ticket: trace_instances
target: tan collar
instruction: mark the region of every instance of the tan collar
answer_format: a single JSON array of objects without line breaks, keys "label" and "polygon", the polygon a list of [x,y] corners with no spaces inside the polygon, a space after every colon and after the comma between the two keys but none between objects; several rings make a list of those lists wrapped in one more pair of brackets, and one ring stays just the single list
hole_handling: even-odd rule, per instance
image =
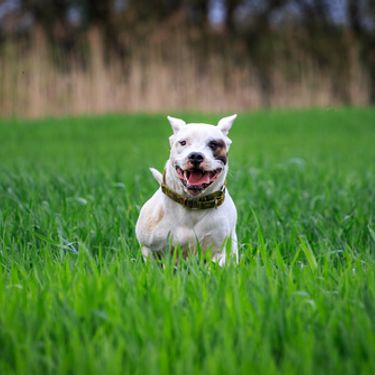
[{"label": "tan collar", "polygon": [[183,196],[175,192],[168,187],[166,183],[166,170],[164,170],[163,175],[163,182],[161,185],[162,192],[166,195],[171,199],[185,207],[191,209],[204,209],[215,208],[219,206],[224,202],[225,196],[225,183],[220,190],[207,195],[202,197],[192,198]]}]

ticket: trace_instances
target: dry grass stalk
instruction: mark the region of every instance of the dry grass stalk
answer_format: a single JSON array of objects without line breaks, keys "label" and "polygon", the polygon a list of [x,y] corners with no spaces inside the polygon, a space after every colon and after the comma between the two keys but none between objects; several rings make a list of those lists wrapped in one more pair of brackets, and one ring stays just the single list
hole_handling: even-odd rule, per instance
[{"label": "dry grass stalk", "polygon": [[272,107],[297,107],[326,106],[347,104],[366,105],[368,101],[368,84],[367,75],[359,61],[358,52],[354,47],[350,52],[349,73],[345,78],[345,99],[335,91],[335,76],[324,70],[308,57],[296,52],[293,65],[293,74],[287,74],[291,62],[281,57],[277,58],[270,73],[271,79],[271,90],[265,94],[261,89],[260,81],[253,66],[249,63],[238,64],[229,47],[220,54],[211,50],[207,52],[203,63],[195,51],[189,48],[182,36],[177,35],[172,52],[166,43],[151,43],[140,46],[135,43],[128,48],[129,52],[124,59],[112,55],[105,62],[103,42],[97,30],[93,29],[87,34],[90,53],[89,66],[85,67],[77,63],[76,59],[60,56],[58,65],[52,61],[44,35],[39,30],[35,33],[32,46],[27,52],[21,50],[17,44],[10,43],[3,45],[0,56],[0,116],[11,116],[37,117],[41,116],[114,112],[161,112],[182,110],[222,112],[252,110],[264,106],[265,100]]}]

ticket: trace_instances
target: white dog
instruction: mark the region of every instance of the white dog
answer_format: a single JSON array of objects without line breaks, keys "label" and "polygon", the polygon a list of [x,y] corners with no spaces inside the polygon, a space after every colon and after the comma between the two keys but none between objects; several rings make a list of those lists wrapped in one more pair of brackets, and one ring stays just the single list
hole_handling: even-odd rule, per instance
[{"label": "white dog", "polygon": [[142,207],[136,226],[136,236],[142,248],[142,253],[145,258],[153,254],[160,254],[168,249],[169,245],[180,246],[185,256],[189,253],[196,253],[198,242],[203,250],[210,249],[213,260],[224,266],[226,259],[226,255],[229,251],[238,261],[237,238],[235,229],[237,217],[236,208],[225,184],[228,169],[227,156],[231,141],[228,137],[228,133],[237,114],[221,119],[217,126],[206,124],[187,124],[182,120],[171,117],[167,117],[173,129],[173,134],[169,139],[171,148],[170,157],[166,164],[163,174],[151,167],[151,171],[160,186],[153,196]]}]

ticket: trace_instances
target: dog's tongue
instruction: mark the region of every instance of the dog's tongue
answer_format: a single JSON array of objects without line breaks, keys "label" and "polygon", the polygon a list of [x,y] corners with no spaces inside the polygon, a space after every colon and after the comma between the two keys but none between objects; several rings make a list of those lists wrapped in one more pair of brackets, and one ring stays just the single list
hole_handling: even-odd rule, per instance
[{"label": "dog's tongue", "polygon": [[188,180],[188,184],[191,185],[201,185],[205,183],[209,183],[210,179],[209,178],[209,174],[207,173],[203,173],[200,171],[191,171]]}]

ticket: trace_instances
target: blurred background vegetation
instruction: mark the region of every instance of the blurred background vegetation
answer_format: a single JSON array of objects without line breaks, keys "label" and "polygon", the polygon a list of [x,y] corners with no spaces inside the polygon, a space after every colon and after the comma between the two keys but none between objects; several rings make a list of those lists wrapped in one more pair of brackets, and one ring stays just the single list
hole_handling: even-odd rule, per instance
[{"label": "blurred background vegetation", "polygon": [[134,111],[160,112],[181,110],[208,111],[231,111],[275,107],[298,107],[344,105],[370,105],[375,103],[375,0],[110,0],[0,0],[0,116],[35,116]]}]

